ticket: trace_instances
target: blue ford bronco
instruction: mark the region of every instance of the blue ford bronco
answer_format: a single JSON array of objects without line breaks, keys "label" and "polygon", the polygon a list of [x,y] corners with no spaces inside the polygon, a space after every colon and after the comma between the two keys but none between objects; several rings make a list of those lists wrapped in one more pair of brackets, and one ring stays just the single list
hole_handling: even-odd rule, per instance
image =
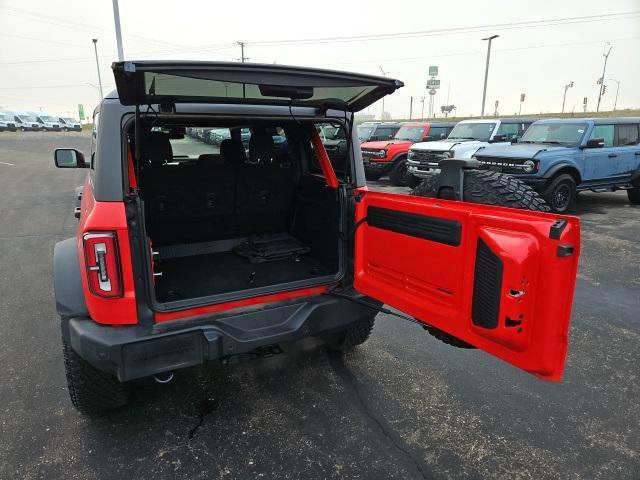
[{"label": "blue ford bronco", "polygon": [[626,190],[630,203],[640,204],[640,117],[623,118],[573,119],[550,119],[540,120],[531,125],[518,142],[512,145],[487,146],[476,153],[475,157],[480,163],[480,168],[514,175],[540,192],[554,212],[564,212],[569,208],[577,192],[585,190],[604,191]]}]

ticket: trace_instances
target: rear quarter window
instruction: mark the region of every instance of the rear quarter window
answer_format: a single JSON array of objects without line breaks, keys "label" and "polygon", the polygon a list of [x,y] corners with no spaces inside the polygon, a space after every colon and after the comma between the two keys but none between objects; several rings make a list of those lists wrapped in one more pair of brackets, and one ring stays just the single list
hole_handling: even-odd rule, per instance
[{"label": "rear quarter window", "polygon": [[638,144],[639,138],[639,126],[636,124],[621,124],[616,126],[617,133],[616,138],[616,146],[623,146],[634,145]]}]

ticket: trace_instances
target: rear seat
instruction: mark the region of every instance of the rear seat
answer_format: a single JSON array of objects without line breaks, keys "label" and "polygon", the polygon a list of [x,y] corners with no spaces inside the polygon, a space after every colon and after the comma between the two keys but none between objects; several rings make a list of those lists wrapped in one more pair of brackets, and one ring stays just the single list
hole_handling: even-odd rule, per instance
[{"label": "rear seat", "polygon": [[[168,137],[160,132],[153,132],[144,143],[143,169],[140,183],[145,202],[148,232],[154,244],[159,246],[206,241],[216,239],[243,237],[252,233],[271,233],[286,231],[294,194],[294,180],[290,162],[282,163],[270,156],[270,152],[275,150],[270,136],[271,144],[263,139],[261,146],[254,145],[252,159],[256,154],[262,158],[258,164],[246,163],[245,149],[239,140],[225,139],[221,145],[221,155],[202,155],[196,165],[166,165],[173,155]],[[263,162],[268,158],[270,163]]]},{"label": "rear seat", "polygon": [[265,233],[281,232],[287,230],[295,188],[293,170],[290,162],[283,162],[278,157],[272,136],[264,131],[254,131],[249,142],[249,157],[251,163],[240,165],[238,175],[236,191],[236,209],[237,219],[236,230],[240,237],[256,232]]}]

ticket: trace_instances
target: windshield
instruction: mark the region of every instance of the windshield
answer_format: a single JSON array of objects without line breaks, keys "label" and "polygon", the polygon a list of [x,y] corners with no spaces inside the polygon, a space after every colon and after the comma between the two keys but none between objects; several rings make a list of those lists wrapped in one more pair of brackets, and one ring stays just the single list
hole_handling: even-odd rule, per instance
[{"label": "windshield", "polygon": [[533,124],[527,130],[519,143],[556,143],[566,145],[575,145],[579,144],[587,128],[587,124],[549,123]]},{"label": "windshield", "polygon": [[369,139],[375,127],[373,126],[359,126],[358,129],[358,137],[360,140],[364,140]]},{"label": "windshield", "polygon": [[77,121],[76,120],[72,118],[64,117],[63,120],[68,123],[77,123]]},{"label": "windshield", "polygon": [[56,118],[49,116],[42,116],[41,118],[46,122],[57,122],[58,120]]},{"label": "windshield", "polygon": [[5,121],[9,119],[4,115],[5,114],[0,113],[0,121]]},{"label": "windshield", "polygon": [[495,127],[496,123],[458,123],[453,129],[449,135],[448,139],[466,139],[486,141],[490,139]]},{"label": "windshield", "polygon": [[424,127],[412,127],[404,126],[399,129],[394,138],[394,139],[399,140],[406,140],[416,142],[421,139],[424,131]]},{"label": "windshield", "polygon": [[24,122],[35,122],[37,121],[35,116],[27,115],[19,115],[18,117]]}]

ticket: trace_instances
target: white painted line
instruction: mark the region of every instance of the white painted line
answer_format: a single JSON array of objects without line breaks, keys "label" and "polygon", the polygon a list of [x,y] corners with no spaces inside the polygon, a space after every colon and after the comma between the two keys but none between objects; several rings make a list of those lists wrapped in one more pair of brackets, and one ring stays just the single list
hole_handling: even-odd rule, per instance
[{"label": "white painted line", "polygon": [[11,166],[15,166],[14,164],[5,162],[0,162],[0,164],[8,165]]}]

